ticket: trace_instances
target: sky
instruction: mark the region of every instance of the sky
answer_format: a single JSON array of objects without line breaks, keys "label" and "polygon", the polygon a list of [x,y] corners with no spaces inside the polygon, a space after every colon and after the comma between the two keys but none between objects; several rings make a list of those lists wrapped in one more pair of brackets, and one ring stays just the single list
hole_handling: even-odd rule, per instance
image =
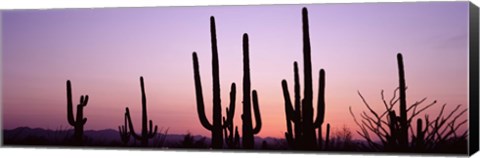
[{"label": "sky", "polygon": [[196,109],[192,55],[194,51],[198,53],[207,118],[212,122],[211,59],[209,18],[214,15],[216,22],[219,57],[221,93],[223,112],[229,102],[229,89],[232,82],[237,83],[237,94],[235,124],[241,127],[242,69],[242,34],[248,33],[250,41],[250,62],[252,89],[257,89],[263,126],[258,136],[283,137],[286,127],[281,81],[286,78],[293,96],[293,62],[298,60],[301,72],[303,70],[301,17],[301,7],[308,7],[312,53],[313,87],[315,97],[318,87],[318,72],[322,67],[326,72],[326,110],[325,123],[330,123],[334,131],[345,126],[354,131],[358,129],[349,113],[349,106],[357,114],[366,109],[357,93],[358,90],[376,110],[384,110],[379,91],[384,90],[389,99],[398,84],[396,54],[401,52],[404,58],[407,86],[407,102],[411,104],[428,96],[427,103],[437,99],[440,104],[426,113],[433,115],[437,114],[442,104],[446,103],[449,110],[460,104],[466,109],[468,96],[468,2],[422,2],[418,3],[368,3],[346,4],[191,7],[180,7],[24,10],[2,11],[2,111],[3,129],[9,129],[24,126],[54,129],[69,127],[66,117],[66,81],[71,80],[73,89],[74,105],[78,103],[80,95],[89,94],[90,100],[83,113],[88,119],[84,129],[115,129],[122,124],[125,107],[129,107],[134,125],[138,132],[141,127],[141,98],[139,77],[144,76],[147,99],[148,117],[160,128],[169,129],[169,133],[191,133],[210,136],[210,132],[201,126]]}]

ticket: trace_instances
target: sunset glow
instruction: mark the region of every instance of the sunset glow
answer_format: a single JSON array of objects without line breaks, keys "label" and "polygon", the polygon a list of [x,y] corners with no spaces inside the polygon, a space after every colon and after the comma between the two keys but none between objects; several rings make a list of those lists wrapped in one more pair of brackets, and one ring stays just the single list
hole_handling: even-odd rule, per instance
[{"label": "sunset glow", "polygon": [[391,3],[250,6],[181,7],[85,9],[23,10],[2,11],[2,107],[3,129],[10,129],[24,126],[54,129],[69,127],[66,116],[66,81],[71,80],[75,106],[81,95],[89,94],[90,100],[84,112],[89,121],[85,124],[85,130],[115,129],[123,123],[125,107],[129,107],[135,127],[140,131],[141,109],[140,75],[144,77],[149,119],[160,128],[169,129],[169,133],[185,134],[189,132],[210,137],[211,133],[200,124],[196,109],[192,54],[197,51],[202,80],[206,117],[212,121],[212,78],[209,18],[214,15],[216,22],[220,71],[220,79],[223,116],[229,101],[230,84],[234,82],[237,86],[235,125],[241,128],[242,100],[242,34],[248,33],[250,41],[250,65],[252,88],[257,90],[263,126],[258,136],[283,138],[286,130],[284,102],[281,83],[284,78],[288,81],[291,95],[293,95],[293,61],[299,62],[299,69],[303,72],[301,7],[308,7],[309,13],[314,100],[316,106],[319,69],[326,69],[326,102],[325,123],[330,123],[334,131],[346,126],[353,132],[356,139],[360,138],[355,132],[358,128],[349,112],[349,107],[358,114],[366,109],[357,92],[361,93],[374,109],[384,110],[380,92],[384,89],[387,100],[391,98],[394,90],[398,85],[396,54],[400,52],[404,58],[407,87],[407,105],[428,97],[425,105],[437,99],[437,105],[425,113],[437,115],[442,104],[447,104],[446,111],[460,104],[466,109],[468,101],[468,2],[449,2],[427,3]]}]

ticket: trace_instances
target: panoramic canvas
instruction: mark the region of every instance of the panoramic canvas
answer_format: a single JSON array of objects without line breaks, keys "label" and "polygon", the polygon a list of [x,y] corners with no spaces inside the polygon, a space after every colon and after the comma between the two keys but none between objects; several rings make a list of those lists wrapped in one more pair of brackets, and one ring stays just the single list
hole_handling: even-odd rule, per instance
[{"label": "panoramic canvas", "polygon": [[469,92],[469,70],[470,12],[473,4],[467,2],[417,2],[409,3],[306,4],[286,5],[118,8],[26,10],[5,10],[1,12],[2,90],[2,145],[14,147],[51,147],[119,149],[234,151],[252,150],[258,152],[382,152],[432,154],[469,154],[469,137],[479,134],[469,130],[469,98],[478,98],[478,94],[472,96]]}]

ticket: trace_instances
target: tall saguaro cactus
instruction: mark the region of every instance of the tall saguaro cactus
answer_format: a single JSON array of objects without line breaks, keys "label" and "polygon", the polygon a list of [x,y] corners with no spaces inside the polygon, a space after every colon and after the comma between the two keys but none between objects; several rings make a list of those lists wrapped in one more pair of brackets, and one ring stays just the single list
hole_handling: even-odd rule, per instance
[{"label": "tall saguaro cactus", "polygon": [[[391,133],[387,138],[388,142],[388,147],[387,145],[386,150],[395,151],[404,151],[408,150],[409,146],[408,135],[409,124],[407,116],[406,89],[405,72],[404,70],[403,57],[401,53],[397,53],[397,58],[399,82],[399,106],[400,116],[397,116],[393,110],[389,112],[390,125],[389,126]],[[421,127],[421,119],[420,121],[420,129]]]},{"label": "tall saguaro cactus", "polygon": [[131,120],[130,113],[128,107],[126,107],[126,115],[128,122],[131,135],[136,139],[141,141],[142,146],[146,147],[147,145],[148,147],[148,139],[154,138],[157,132],[157,126],[156,124],[153,130],[152,126],[153,126],[152,120],[148,120],[149,125],[149,127],[147,130],[147,122],[148,118],[147,117],[146,97],[144,85],[143,77],[140,77],[141,88],[142,96],[142,129],[141,134],[137,134],[134,129],[134,127]]},{"label": "tall saguaro cactus", "polygon": [[[261,130],[262,124],[260,113],[258,105],[258,98],[256,90],[251,91],[250,71],[249,60],[249,50],[248,35],[244,33],[243,38],[243,77],[243,112],[242,117],[243,125],[242,132],[242,144],[244,149],[254,149],[254,134],[258,134]],[[253,107],[256,123],[256,127],[255,125],[255,129],[252,124],[251,107],[251,99],[253,100]],[[252,93],[252,99],[250,95],[250,94]]]},{"label": "tall saguaro cactus", "polygon": [[80,98],[80,102],[77,106],[76,114],[76,118],[74,118],[73,111],[72,90],[70,80],[67,80],[66,87],[67,85],[67,115],[68,123],[72,126],[74,127],[74,136],[75,144],[78,145],[82,145],[83,143],[83,134],[84,126],[87,121],[87,118],[84,118],[83,110],[86,106],[89,98],[88,95],[83,96],[83,94]]},{"label": "tall saguaro cactus", "polygon": [[229,112],[226,113],[227,117],[226,121],[222,125],[222,112],[220,92],[219,66],[218,61],[218,55],[216,35],[215,20],[213,16],[210,19],[211,46],[212,50],[212,67],[213,89],[213,112],[212,123],[209,122],[205,114],[205,107],[203,99],[203,94],[201,81],[199,69],[198,58],[196,52],[193,52],[192,56],[193,56],[194,75],[196,95],[197,108],[197,112],[201,123],[204,128],[211,131],[212,135],[212,148],[218,149],[223,147],[223,134],[222,129],[227,128],[233,121],[235,107],[235,103],[236,87],[234,82],[231,86]]},{"label": "tall saguaro cactus", "polygon": [[[313,115],[313,90],[312,77],[311,54],[308,20],[308,12],[306,8],[302,8],[303,45],[304,79],[304,98],[300,100],[300,88],[297,63],[294,61],[295,97],[295,110],[292,106],[286,80],[282,80],[282,85],[285,102],[285,106],[287,122],[287,132],[285,133],[287,140],[293,148],[310,150],[317,149],[317,139],[315,131],[318,127],[319,131],[324,121],[325,113],[325,72],[322,68],[319,73],[319,87],[318,94],[317,113],[315,121]],[[295,135],[292,130],[291,123],[292,121],[295,125]],[[318,133],[322,133],[320,130]]]},{"label": "tall saguaro cactus", "polygon": [[398,53],[397,56],[398,69],[399,77],[399,100],[400,104],[399,108],[400,114],[400,121],[399,119],[400,127],[399,131],[400,133],[399,138],[399,142],[403,149],[408,147],[408,132],[409,124],[407,121],[407,113],[406,92],[406,87],[405,74],[403,60],[402,54]]}]

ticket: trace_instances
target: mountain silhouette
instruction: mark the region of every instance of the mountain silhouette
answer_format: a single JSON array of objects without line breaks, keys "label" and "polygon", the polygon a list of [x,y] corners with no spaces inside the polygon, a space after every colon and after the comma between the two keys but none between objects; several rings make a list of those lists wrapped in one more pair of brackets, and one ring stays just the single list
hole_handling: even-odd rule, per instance
[{"label": "mountain silhouette", "polygon": [[[66,146],[65,142],[67,142],[73,137],[74,129],[58,129],[56,130],[50,129],[23,127],[19,127],[14,129],[7,129],[3,130],[3,145],[8,146],[32,146]],[[85,146],[117,147],[122,147],[121,139],[117,130],[111,129],[105,129],[101,130],[85,130],[84,134],[86,138]],[[284,141],[286,140],[272,137],[255,137],[255,147],[260,149],[264,141],[273,149],[286,149]],[[169,148],[179,148],[179,144],[184,140],[186,134],[167,134],[164,147]],[[194,140],[200,140],[205,138],[205,144],[211,144],[211,138],[200,135],[192,135]],[[141,145],[139,141],[136,141],[137,145]]]}]

